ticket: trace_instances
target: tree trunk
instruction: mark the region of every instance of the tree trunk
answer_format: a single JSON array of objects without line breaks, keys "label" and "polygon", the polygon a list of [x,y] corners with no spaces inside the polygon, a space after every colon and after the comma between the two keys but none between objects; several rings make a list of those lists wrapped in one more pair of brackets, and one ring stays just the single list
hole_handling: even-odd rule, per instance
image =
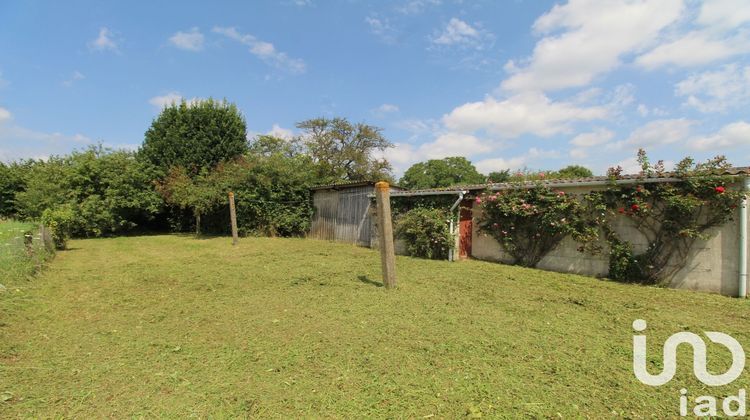
[{"label": "tree trunk", "polygon": [[196,211],[195,213],[196,223],[196,236],[199,236],[201,232],[200,229],[201,217],[200,212]]}]

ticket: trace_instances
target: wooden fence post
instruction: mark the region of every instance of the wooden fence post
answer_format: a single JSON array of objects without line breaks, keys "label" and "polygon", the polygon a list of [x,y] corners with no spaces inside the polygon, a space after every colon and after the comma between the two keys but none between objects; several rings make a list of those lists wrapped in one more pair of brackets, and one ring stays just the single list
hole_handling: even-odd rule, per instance
[{"label": "wooden fence post", "polygon": [[396,288],[395,255],[390,203],[390,187],[388,182],[381,181],[375,184],[376,194],[378,231],[381,256],[381,262],[384,286],[388,289]]},{"label": "wooden fence post", "polygon": [[230,215],[232,235],[233,239],[232,244],[237,246],[238,240],[238,234],[236,214],[234,195],[232,191],[228,193],[229,199]]}]

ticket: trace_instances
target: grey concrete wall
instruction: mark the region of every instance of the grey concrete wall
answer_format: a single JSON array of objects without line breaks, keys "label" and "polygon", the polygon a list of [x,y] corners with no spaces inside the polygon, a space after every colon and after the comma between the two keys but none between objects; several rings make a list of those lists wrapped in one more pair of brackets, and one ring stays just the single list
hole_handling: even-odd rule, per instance
[{"label": "grey concrete wall", "polygon": [[[687,265],[678,271],[671,282],[670,287],[718,293],[730,296],[736,296],[738,291],[739,229],[739,208],[734,219],[723,226],[708,232],[709,239],[705,241],[697,240],[690,251]],[[584,254],[577,251],[578,245],[571,238],[566,238],[560,245],[541,260],[537,268],[550,271],[574,273],[598,277],[606,277],[608,273],[609,256],[609,247],[605,240],[601,240],[602,252],[597,255]],[[511,259],[502,249],[499,243],[492,238],[479,232],[477,220],[482,211],[475,207],[473,212],[472,257],[479,259],[506,263],[510,263]],[[645,251],[648,242],[632,225],[632,220],[625,215],[617,218],[615,229],[622,239],[632,243],[636,254]],[[582,188],[560,188],[567,193],[583,193],[591,190]]]}]

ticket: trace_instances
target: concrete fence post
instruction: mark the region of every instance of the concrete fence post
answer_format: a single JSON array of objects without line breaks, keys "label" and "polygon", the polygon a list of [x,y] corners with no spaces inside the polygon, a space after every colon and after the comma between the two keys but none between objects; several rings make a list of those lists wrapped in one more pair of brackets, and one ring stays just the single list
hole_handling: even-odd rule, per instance
[{"label": "concrete fence post", "polygon": [[384,286],[388,289],[396,288],[395,252],[394,245],[392,219],[390,203],[390,187],[388,182],[381,181],[375,184],[376,195],[378,231],[381,256],[381,263]]},{"label": "concrete fence post", "polygon": [[233,192],[228,192],[229,199],[230,215],[232,235],[233,240],[232,243],[233,245],[237,245],[238,241],[238,233],[236,213],[234,196]]}]

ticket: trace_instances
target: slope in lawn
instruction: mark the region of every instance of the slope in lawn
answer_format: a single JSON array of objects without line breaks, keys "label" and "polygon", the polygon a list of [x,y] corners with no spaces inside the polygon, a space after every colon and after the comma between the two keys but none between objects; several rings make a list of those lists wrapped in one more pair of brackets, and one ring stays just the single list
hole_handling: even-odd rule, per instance
[{"label": "slope in lawn", "polygon": [[[302,239],[244,239],[234,248],[226,238],[201,240],[178,236],[139,237],[73,241],[40,277],[17,290],[0,296],[0,402],[0,417],[209,416],[297,417],[301,416],[450,417],[481,413],[487,416],[636,416],[677,414],[679,389],[686,386],[692,395],[725,395],[749,384],[746,374],[729,387],[707,388],[693,378],[688,348],[681,351],[678,374],[671,383],[656,389],[639,383],[632,374],[632,320],[647,319],[652,373],[661,368],[661,344],[672,332],[714,330],[731,334],[747,347],[750,312],[745,301],[704,294],[617,284],[593,279],[473,261],[451,263],[398,257],[399,289],[387,292],[380,285],[378,253],[367,249]],[[712,371],[721,372],[731,363],[727,352],[712,344],[709,356]]]}]

